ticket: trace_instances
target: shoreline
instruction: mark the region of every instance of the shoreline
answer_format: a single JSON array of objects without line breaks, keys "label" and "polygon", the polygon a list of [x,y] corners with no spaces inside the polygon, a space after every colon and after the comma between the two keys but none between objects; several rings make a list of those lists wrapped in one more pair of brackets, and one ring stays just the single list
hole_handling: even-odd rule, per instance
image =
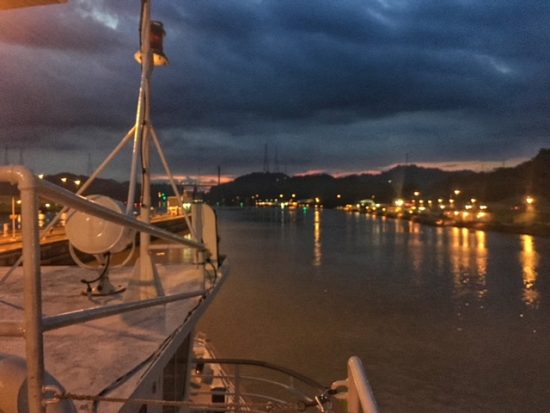
[{"label": "shoreline", "polygon": [[469,229],[514,234],[529,235],[541,237],[550,237],[550,224],[538,222],[531,224],[508,224],[496,222],[486,222],[472,221],[468,222],[451,220],[447,218],[414,215],[404,216],[400,216],[390,213],[366,213],[374,216],[405,220],[431,226],[467,228]]}]

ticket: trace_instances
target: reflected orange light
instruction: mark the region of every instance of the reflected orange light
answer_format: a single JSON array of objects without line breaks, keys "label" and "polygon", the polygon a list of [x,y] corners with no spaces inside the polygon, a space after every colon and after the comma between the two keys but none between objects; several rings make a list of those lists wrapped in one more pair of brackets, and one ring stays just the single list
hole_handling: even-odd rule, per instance
[{"label": "reflected orange light", "polygon": [[540,300],[540,294],[536,287],[536,283],[538,276],[538,264],[539,258],[536,249],[534,236],[529,235],[521,235],[522,252],[521,252],[520,257],[522,266],[524,287],[523,292],[523,300],[527,307],[535,309],[538,307]]},{"label": "reflected orange light", "polygon": [[314,238],[313,261],[313,266],[320,266],[322,263],[322,251],[321,246],[322,248],[321,239],[321,210],[315,208],[314,217]]}]

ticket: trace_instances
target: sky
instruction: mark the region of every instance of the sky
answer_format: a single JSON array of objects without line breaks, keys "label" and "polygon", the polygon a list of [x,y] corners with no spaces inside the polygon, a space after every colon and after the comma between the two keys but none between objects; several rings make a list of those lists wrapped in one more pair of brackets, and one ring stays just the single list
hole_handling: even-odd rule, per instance
[{"label": "sky", "polygon": [[[219,165],[224,178],[266,169],[294,174],[322,172],[338,175],[379,171],[405,163],[456,169],[488,170],[501,166],[511,166],[536,155],[539,149],[550,145],[550,2],[539,0],[152,0],[153,19],[162,21],[167,33],[163,47],[171,65],[155,69],[152,81],[152,120],[177,179],[215,177]],[[0,163],[24,163],[38,173],[72,172],[86,175],[102,161],[134,125],[141,67],[132,58],[139,45],[139,0],[70,0],[67,4],[0,11]],[[105,173],[107,177],[129,180],[130,145]],[[164,174],[161,165],[153,155],[155,174]]]}]

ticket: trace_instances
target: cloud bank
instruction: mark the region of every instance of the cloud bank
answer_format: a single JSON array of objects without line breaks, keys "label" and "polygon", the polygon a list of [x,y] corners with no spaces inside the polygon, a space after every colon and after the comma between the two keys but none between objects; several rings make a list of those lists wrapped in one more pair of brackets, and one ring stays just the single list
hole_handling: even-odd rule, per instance
[{"label": "cloud bank", "polygon": [[[163,21],[166,29],[165,50],[172,64],[155,71],[153,82],[153,119],[177,174],[212,174],[220,164],[224,173],[234,175],[264,168],[264,147],[268,145],[271,168],[294,173],[317,169],[335,173],[377,169],[405,161],[421,163],[497,162],[534,155],[540,147],[549,146],[550,52],[546,46],[550,40],[550,3],[535,1],[476,2],[472,1],[382,0],[307,1],[303,0],[199,0],[178,1],[158,0],[153,3],[153,18]],[[21,147],[33,168],[59,172],[61,165],[80,173],[91,155],[97,165],[134,123],[140,68],[132,59],[138,43],[139,2],[127,0],[73,0],[68,4],[0,13],[0,45],[4,54],[0,64],[0,139],[11,155]]]}]

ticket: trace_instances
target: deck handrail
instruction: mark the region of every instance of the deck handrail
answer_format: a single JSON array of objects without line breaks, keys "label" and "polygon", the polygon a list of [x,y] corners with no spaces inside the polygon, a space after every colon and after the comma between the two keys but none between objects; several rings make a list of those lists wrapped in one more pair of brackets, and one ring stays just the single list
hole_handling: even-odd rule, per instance
[{"label": "deck handrail", "polygon": [[347,385],[348,389],[347,400],[347,413],[378,413],[379,411],[370,385],[367,379],[366,371],[360,358],[356,356],[349,357],[347,369],[348,371]]},{"label": "deck handrail", "polygon": [[[43,335],[44,331],[65,326],[88,319],[94,319],[114,314],[108,309],[89,309],[57,316],[43,317],[42,310],[39,227],[38,222],[39,196],[105,220],[156,236],[162,239],[175,242],[202,251],[206,250],[204,244],[189,240],[144,222],[101,206],[54,184],[38,179],[31,170],[23,166],[0,166],[0,182],[7,182],[18,187],[21,198],[23,275],[24,291],[24,323],[0,321],[0,335],[11,336],[18,335],[24,337],[27,366],[28,413],[45,413],[45,406],[43,402],[44,354]],[[168,301],[188,299],[205,293],[205,290],[152,299],[137,303],[126,303],[117,307],[115,313],[133,310],[144,306],[163,305]]]}]

